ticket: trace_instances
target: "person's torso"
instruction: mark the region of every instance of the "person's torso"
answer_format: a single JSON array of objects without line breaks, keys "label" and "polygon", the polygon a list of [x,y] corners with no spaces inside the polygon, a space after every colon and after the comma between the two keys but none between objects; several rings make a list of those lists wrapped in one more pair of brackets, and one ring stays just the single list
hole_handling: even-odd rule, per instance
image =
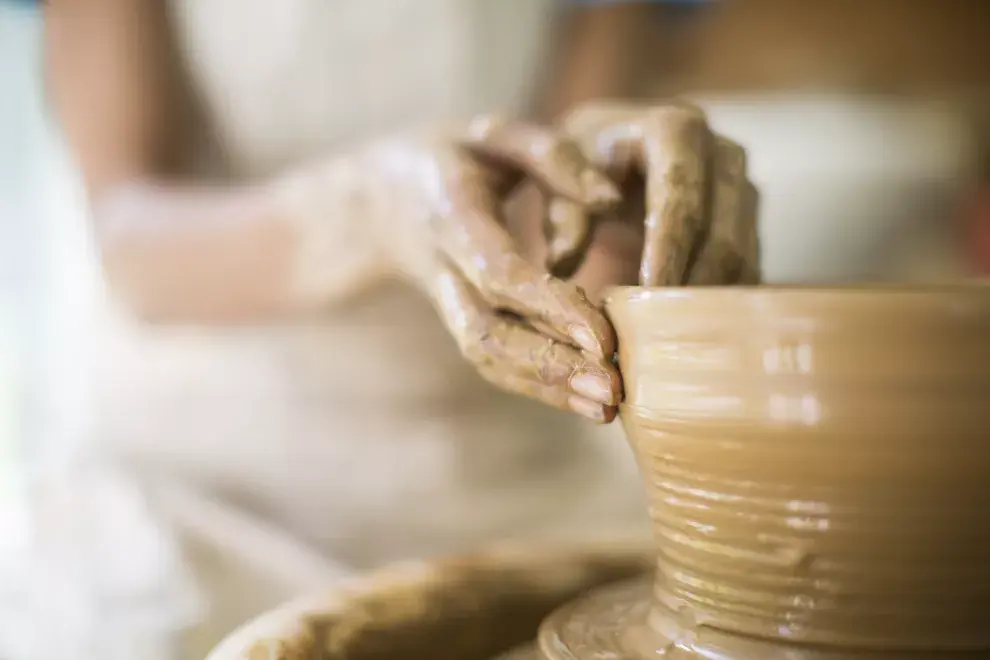
[{"label": "person's torso", "polygon": [[235,174],[264,175],[277,168],[383,133],[456,119],[465,119],[482,112],[522,113],[535,93],[538,70],[551,46],[551,29],[561,3],[557,0],[299,0],[239,2],[235,0],[172,0],[173,22],[179,48],[201,105],[204,122],[223,152],[223,167]]}]

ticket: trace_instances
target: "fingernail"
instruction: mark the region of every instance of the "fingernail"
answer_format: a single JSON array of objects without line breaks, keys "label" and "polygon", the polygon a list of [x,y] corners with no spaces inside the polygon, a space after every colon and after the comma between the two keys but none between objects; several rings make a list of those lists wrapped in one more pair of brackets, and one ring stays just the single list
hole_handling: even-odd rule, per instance
[{"label": "fingernail", "polygon": [[591,420],[601,422],[605,421],[604,409],[602,405],[576,396],[571,396],[568,400],[569,407],[576,413]]},{"label": "fingernail", "polygon": [[572,326],[569,330],[569,334],[579,347],[588,352],[600,357],[603,355],[600,343],[593,333],[588,328],[580,326]]},{"label": "fingernail", "polygon": [[581,176],[582,187],[584,192],[586,201],[590,204],[598,206],[610,206],[617,203],[621,200],[621,192],[615,183],[599,172],[593,169],[585,169]]},{"label": "fingernail", "polygon": [[614,392],[612,390],[612,382],[610,378],[604,374],[588,372],[582,372],[573,376],[570,382],[571,388],[577,393],[588,399],[608,405],[613,405],[615,402]]}]

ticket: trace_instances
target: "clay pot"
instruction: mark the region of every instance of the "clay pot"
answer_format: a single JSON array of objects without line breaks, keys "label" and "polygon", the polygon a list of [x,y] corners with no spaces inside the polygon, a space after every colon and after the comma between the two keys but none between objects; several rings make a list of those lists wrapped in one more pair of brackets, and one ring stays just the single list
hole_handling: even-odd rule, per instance
[{"label": "clay pot", "polygon": [[676,647],[687,657],[752,658],[906,657],[901,651],[945,651],[937,657],[987,657],[990,644],[990,288],[975,286],[932,289],[822,289],[785,288],[660,290],[626,288],[613,291],[606,306],[619,337],[619,362],[627,394],[620,416],[640,465],[649,497],[659,559],[650,606],[639,629],[622,632],[622,648],[650,653]]},{"label": "clay pot", "polygon": [[[661,657],[667,660],[958,660],[990,657],[990,449],[986,441],[990,409],[990,288],[976,286],[933,289],[618,289],[606,305],[619,337],[619,359],[627,395],[620,415],[641,467],[655,525],[655,553],[626,548],[497,550],[472,558],[401,566],[367,576],[324,596],[282,606],[231,635],[207,660],[291,660],[308,658],[511,658],[515,660],[638,660]],[[658,554],[656,574],[584,593],[589,588],[639,573]]]}]

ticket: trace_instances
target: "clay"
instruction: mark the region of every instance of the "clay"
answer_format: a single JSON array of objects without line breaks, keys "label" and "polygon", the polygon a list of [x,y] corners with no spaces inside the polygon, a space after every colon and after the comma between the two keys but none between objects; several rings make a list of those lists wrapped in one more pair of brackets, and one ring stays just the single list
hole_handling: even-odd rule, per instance
[{"label": "clay", "polygon": [[679,657],[804,658],[902,657],[909,651],[929,657],[973,657],[990,652],[990,534],[990,449],[984,442],[990,411],[984,404],[990,383],[990,292],[983,286],[931,289],[620,289],[611,294],[606,309],[616,329],[626,397],[619,413],[647,485],[659,559],[652,589],[598,593],[547,620],[541,638],[550,658],[589,658],[609,648],[633,659],[676,648]]},{"label": "clay", "polygon": [[[513,552],[384,572],[321,603],[280,609],[235,634],[210,660],[254,657],[263,650],[275,658],[313,657],[318,643],[325,657],[499,657],[541,660],[637,660],[649,657],[790,660],[971,659],[990,655],[990,533],[990,450],[984,442],[990,411],[984,404],[990,383],[990,288],[974,285],[925,289],[889,288],[808,289],[796,288],[619,289],[612,292],[605,308],[617,331],[626,395],[620,416],[642,469],[655,529],[656,575],[621,582],[572,598],[606,579],[635,575],[640,564],[629,552]],[[524,642],[541,620],[536,644]]]},{"label": "clay", "polygon": [[339,658],[351,660],[430,659],[482,660],[509,653],[518,660],[536,652],[532,641],[540,621],[560,605],[597,586],[647,573],[653,562],[653,551],[639,543],[616,543],[578,548],[506,546],[470,556],[429,562],[412,562],[371,573],[332,591],[285,604],[245,624],[214,649],[206,660],[307,660]]}]

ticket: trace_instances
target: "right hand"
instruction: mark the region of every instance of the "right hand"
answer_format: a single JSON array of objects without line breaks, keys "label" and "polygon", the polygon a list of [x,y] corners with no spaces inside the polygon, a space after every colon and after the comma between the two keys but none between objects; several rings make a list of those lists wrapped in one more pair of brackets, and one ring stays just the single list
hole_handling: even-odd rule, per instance
[{"label": "right hand", "polygon": [[487,380],[503,388],[604,423],[613,420],[621,395],[620,378],[612,362],[616,339],[609,323],[578,287],[555,278],[523,259],[504,225],[503,200],[525,177],[534,180],[549,196],[563,198],[598,212],[618,202],[618,190],[601,172],[591,167],[575,144],[540,126],[482,118],[464,127],[429,137],[383,143],[362,153],[360,172],[367,175],[364,190],[370,211],[363,215],[374,219],[389,260],[431,297],[463,354]]},{"label": "right hand", "polygon": [[[548,200],[528,185],[516,213],[510,215],[514,235],[523,236],[530,261],[544,264],[552,273],[580,284],[594,301],[614,286],[721,286],[758,284],[761,278],[757,219],[758,193],[748,177],[744,148],[712,130],[702,109],[681,102],[637,103],[619,101],[598,101],[579,104],[559,123],[560,130],[580,145],[589,162],[607,173],[623,192],[621,204],[594,218],[562,197]],[[548,241],[537,240],[541,233],[550,236]]]}]

